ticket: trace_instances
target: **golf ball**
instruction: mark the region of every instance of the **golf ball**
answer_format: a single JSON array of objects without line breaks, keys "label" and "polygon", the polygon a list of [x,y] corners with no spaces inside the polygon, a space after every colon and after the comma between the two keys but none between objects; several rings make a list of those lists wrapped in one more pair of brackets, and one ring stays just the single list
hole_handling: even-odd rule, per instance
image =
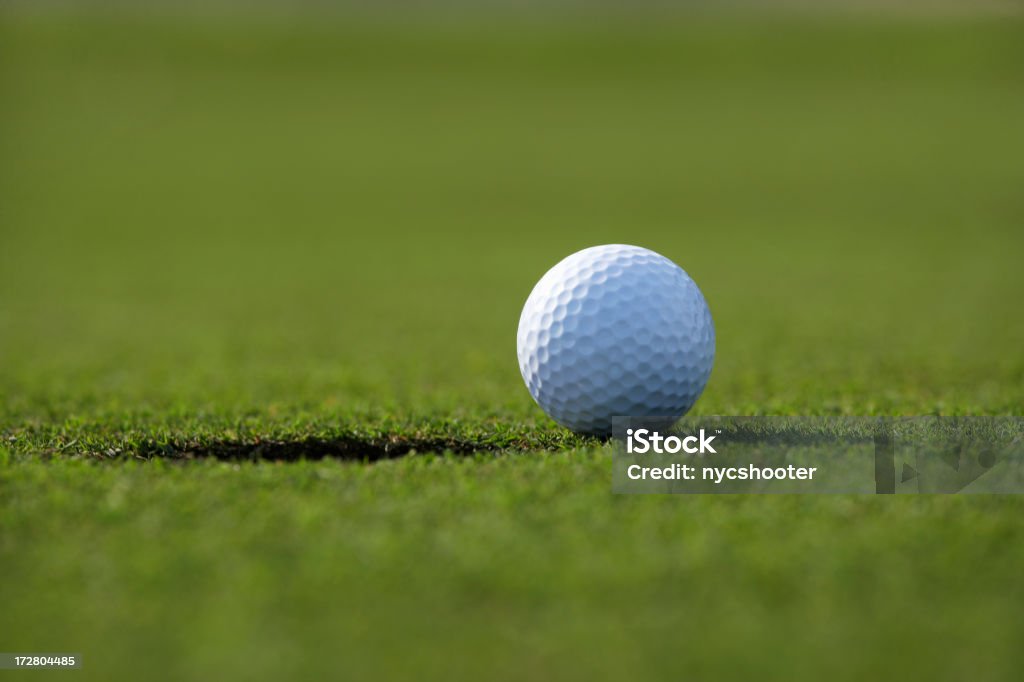
[{"label": "golf ball", "polygon": [[546,273],[534,287],[522,311],[517,334],[518,359],[522,376],[533,398],[552,419],[575,432],[603,436],[611,435],[613,416],[658,417],[679,418],[689,410],[702,392],[713,368],[715,335],[711,314],[702,293],[685,271],[667,258],[645,248],[626,245],[604,245],[585,249],[565,258]]}]

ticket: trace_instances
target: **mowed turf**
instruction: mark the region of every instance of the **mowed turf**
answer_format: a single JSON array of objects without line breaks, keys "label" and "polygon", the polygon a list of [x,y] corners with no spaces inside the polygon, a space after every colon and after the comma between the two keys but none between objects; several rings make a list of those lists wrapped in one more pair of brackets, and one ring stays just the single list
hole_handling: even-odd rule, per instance
[{"label": "mowed turf", "polygon": [[[1024,403],[1024,231],[1024,93],[1020,86],[1024,26],[1016,19],[915,22],[739,20],[433,22],[31,18],[7,14],[0,24],[0,533],[0,650],[76,651],[86,660],[80,679],[298,679],[302,678],[595,679],[641,676],[779,679],[1011,679],[1022,668],[1024,503],[1013,497],[614,497],[608,448],[559,430],[534,406],[518,375],[514,341],[520,306],[543,271],[570,252],[604,242],[643,244],[678,261],[702,287],[716,321],[719,357],[697,414],[1021,414]],[[275,452],[297,462],[249,461]]]}]

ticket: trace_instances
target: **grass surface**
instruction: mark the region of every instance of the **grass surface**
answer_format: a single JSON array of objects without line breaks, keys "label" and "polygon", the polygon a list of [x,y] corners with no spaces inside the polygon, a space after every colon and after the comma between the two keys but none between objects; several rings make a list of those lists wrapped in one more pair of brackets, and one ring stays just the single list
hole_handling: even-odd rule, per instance
[{"label": "grass surface", "polygon": [[[84,679],[259,679],[318,677],[556,678],[673,677],[1010,679],[1021,671],[1023,503],[1014,498],[620,498],[610,495],[610,456],[599,444],[561,432],[533,405],[518,375],[513,338],[521,304],[542,272],[573,250],[609,241],[642,244],[675,259],[700,283],[716,320],[719,358],[697,414],[1020,414],[1024,403],[1023,137],[1022,25],[1016,20],[913,23],[669,21],[403,25],[368,22],[262,23],[6,17],[0,23],[0,372],[0,650],[74,650],[85,655]],[[417,450],[424,454],[371,464],[334,459],[290,463],[176,462],[185,453],[255,452],[266,445],[357,460]]]}]

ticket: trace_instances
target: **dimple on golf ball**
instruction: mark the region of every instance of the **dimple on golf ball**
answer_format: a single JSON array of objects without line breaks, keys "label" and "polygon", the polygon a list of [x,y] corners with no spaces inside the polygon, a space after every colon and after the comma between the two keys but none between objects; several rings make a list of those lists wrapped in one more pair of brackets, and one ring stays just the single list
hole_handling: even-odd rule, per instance
[{"label": "dimple on golf ball", "polygon": [[533,398],[550,418],[578,433],[606,436],[611,434],[613,416],[680,418],[692,407],[709,380],[715,353],[715,332],[709,308],[699,288],[683,269],[667,258],[645,248],[625,245],[605,245],[584,249],[565,258],[545,274],[535,286],[522,311],[517,334],[518,359],[522,376]]}]

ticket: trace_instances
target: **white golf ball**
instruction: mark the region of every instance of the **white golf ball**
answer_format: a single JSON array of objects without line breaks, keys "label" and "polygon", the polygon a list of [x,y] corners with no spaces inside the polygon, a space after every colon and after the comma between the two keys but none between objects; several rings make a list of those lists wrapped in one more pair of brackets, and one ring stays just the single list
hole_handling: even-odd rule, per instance
[{"label": "white golf ball", "polygon": [[700,396],[711,374],[715,350],[715,334],[711,315],[701,291],[684,270],[670,260],[646,248],[624,245],[606,245],[588,248],[567,257],[547,272],[535,286],[522,311],[516,339],[521,374],[533,398],[552,419],[575,432],[603,436],[611,435],[613,416],[658,417],[678,418],[686,413]]}]

